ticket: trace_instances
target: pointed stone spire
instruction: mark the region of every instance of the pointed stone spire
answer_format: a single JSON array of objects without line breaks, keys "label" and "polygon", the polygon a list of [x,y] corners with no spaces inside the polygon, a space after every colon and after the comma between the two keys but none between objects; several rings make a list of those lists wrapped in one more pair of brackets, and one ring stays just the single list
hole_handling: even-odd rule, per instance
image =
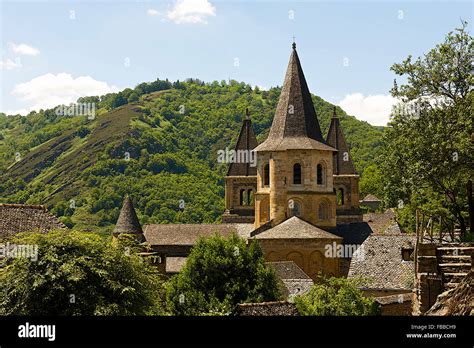
[{"label": "pointed stone spire", "polygon": [[250,114],[248,108],[246,110],[246,116],[244,120],[235,149],[237,157],[238,151],[244,150],[248,160],[247,163],[231,163],[227,172],[227,176],[257,176],[256,166],[252,166],[250,160],[253,159],[249,156],[256,156],[256,154],[251,154],[251,152],[258,145],[256,137],[254,132],[252,128],[252,124],[250,118]]},{"label": "pointed stone spire", "polygon": [[333,172],[335,175],[348,174],[357,174],[350,155],[349,148],[346,142],[342,129],[340,125],[340,121],[337,115],[336,110],[336,106],[334,106],[333,113],[329,130],[328,135],[326,140],[327,144],[337,149],[339,151],[334,154],[333,161]]},{"label": "pointed stone spire", "polygon": [[293,41],[292,47],[293,47],[284,82],[278,104],[273,121],[268,137],[262,144],[257,147],[256,151],[273,151],[293,149],[308,149],[335,150],[325,144],[312,100],[299,59],[296,49],[296,45]]},{"label": "pointed stone spire", "polygon": [[144,241],[144,237],[142,229],[133,205],[132,201],[128,195],[124,199],[123,205],[113,233],[114,236],[117,236],[122,233],[127,234],[135,234],[139,236],[139,241]]}]

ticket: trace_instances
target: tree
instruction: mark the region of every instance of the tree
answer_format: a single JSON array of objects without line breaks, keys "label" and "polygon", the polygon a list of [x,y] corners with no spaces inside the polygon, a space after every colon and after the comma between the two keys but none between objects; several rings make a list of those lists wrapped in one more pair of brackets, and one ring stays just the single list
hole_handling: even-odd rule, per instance
[{"label": "tree", "polygon": [[[474,41],[466,30],[467,23],[463,22],[461,27],[448,34],[444,43],[438,45],[422,58],[413,62],[410,55],[402,64],[394,64],[391,69],[400,76],[407,76],[407,84],[398,87],[396,83],[391,91],[392,95],[400,99],[403,103],[395,112],[384,137],[383,174],[386,199],[393,204],[418,201],[422,204],[431,198],[428,193],[441,194],[442,199],[438,204],[441,209],[446,208],[459,225],[464,236],[467,228],[465,220],[469,210],[472,215],[473,207],[468,206],[469,179],[474,167],[474,149],[470,134],[473,134],[472,107],[474,100],[473,84],[474,78],[471,72],[474,55]],[[438,214],[438,210],[429,213]]]},{"label": "tree", "polygon": [[300,314],[310,316],[354,316],[375,315],[380,314],[380,310],[379,306],[372,298],[364,297],[362,291],[357,288],[362,282],[353,279],[339,278],[331,277],[333,278],[321,278],[321,283],[314,284],[308,293],[295,297],[294,302]]},{"label": "tree", "polygon": [[254,240],[248,246],[243,238],[233,235],[228,239],[217,235],[207,239],[201,238],[193,248],[180,274],[172,278],[168,287],[167,296],[168,309],[174,315],[230,314],[237,303],[271,301],[280,298],[277,278],[272,269],[266,266],[263,254],[258,243]]},{"label": "tree", "polygon": [[162,284],[155,270],[131,250],[122,247],[120,243],[114,246],[95,234],[70,231],[53,231],[46,234],[37,233],[21,234],[13,240],[10,244],[37,246],[37,257],[8,259],[2,260],[4,268],[0,268],[0,315],[137,315],[156,314],[160,312],[158,304],[162,293]]},{"label": "tree", "polygon": [[360,182],[360,193],[361,197],[364,197],[368,194],[373,194],[379,197],[383,196],[382,178],[382,174],[377,164],[371,164],[366,167],[361,177]]},{"label": "tree", "polygon": [[129,103],[136,102],[139,100],[139,96],[136,92],[132,92],[128,97],[128,101]]}]

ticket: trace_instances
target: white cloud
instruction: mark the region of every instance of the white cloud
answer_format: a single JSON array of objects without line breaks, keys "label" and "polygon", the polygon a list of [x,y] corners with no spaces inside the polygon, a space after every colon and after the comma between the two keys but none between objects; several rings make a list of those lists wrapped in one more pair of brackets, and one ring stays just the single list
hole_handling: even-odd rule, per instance
[{"label": "white cloud", "polygon": [[89,76],[80,76],[74,79],[70,74],[64,73],[60,73],[56,75],[49,73],[37,77],[27,82],[18,84],[14,87],[12,94],[18,97],[20,101],[28,105],[24,107],[29,111],[50,108],[63,104],[67,105],[71,103],[76,102],[79,97],[101,95],[113,92],[117,92],[119,90],[116,86],[110,85],[105,82],[96,80]]},{"label": "white cloud", "polygon": [[393,105],[397,104],[397,99],[389,95],[373,95],[365,96],[360,93],[354,93],[345,96],[338,104],[347,114],[352,115],[361,120],[367,121],[369,123],[376,126],[386,126],[389,120]]},{"label": "white cloud", "polygon": [[216,8],[207,0],[176,0],[174,5],[172,9],[166,13],[166,17],[170,20],[177,24],[184,24],[182,23],[195,24],[199,23],[202,24],[207,24],[207,18],[210,16],[216,16]]},{"label": "white cloud", "polygon": [[160,14],[160,12],[154,9],[148,9],[147,14],[150,16],[156,16]]},{"label": "white cloud", "polygon": [[28,55],[35,56],[39,54],[40,52],[39,50],[33,47],[26,44],[20,44],[10,43],[9,46],[10,50],[14,53],[18,55]]},{"label": "white cloud", "polygon": [[22,115],[26,115],[30,112],[28,110],[23,108],[24,109],[11,110],[7,110],[3,112],[7,115],[18,115],[18,114]]},{"label": "white cloud", "polygon": [[0,70],[11,70],[17,68],[21,68],[22,66],[21,62],[19,58],[15,59],[15,61],[12,60],[8,58],[4,60],[1,60],[0,63]]}]

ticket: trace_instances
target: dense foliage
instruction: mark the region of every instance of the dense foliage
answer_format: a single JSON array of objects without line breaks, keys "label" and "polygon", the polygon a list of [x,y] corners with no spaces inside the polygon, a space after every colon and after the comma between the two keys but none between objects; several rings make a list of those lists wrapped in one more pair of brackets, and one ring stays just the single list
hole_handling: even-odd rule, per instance
[{"label": "dense foliage", "polygon": [[471,137],[474,133],[473,122],[473,110],[474,100],[472,66],[474,59],[474,39],[466,32],[467,22],[463,26],[448,34],[444,43],[438,45],[422,58],[412,61],[411,56],[402,63],[393,65],[392,69],[396,74],[407,77],[407,84],[392,88],[392,95],[401,99],[404,104],[395,112],[384,137],[382,168],[386,202],[399,207],[399,220],[409,229],[414,229],[414,210],[420,207],[432,214],[451,218],[465,235],[467,228],[466,218],[474,209],[471,202],[470,208],[468,197],[472,195],[472,179],[474,171],[474,144]]},{"label": "dense foliage", "polygon": [[227,239],[217,236],[199,240],[192,250],[182,271],[169,281],[167,296],[168,310],[175,315],[230,314],[238,303],[271,301],[279,299],[280,294],[277,279],[272,269],[265,265],[263,254],[258,243],[254,241],[247,246],[245,240],[235,235]]},{"label": "dense foliage", "polygon": [[294,301],[298,310],[301,315],[320,316],[356,316],[375,315],[380,314],[380,307],[372,298],[364,297],[362,291],[358,289],[359,282],[357,280],[342,278],[333,278],[321,279],[321,282],[314,285],[308,293],[295,297]]},{"label": "dense foliage", "polygon": [[120,242],[114,246],[95,234],[70,231],[54,231],[47,234],[30,233],[17,236],[9,244],[37,246],[37,254],[35,258],[31,252],[28,257],[4,258],[0,267],[0,315],[147,315],[160,313],[160,300],[163,294],[162,282],[154,269],[128,248],[122,248]]},{"label": "dense foliage", "polygon": [[[204,83],[191,78],[185,82],[171,82],[159,80],[105,96],[79,98],[79,103],[96,103],[97,117],[58,115],[54,109],[33,112],[25,117],[0,115],[0,202],[46,204],[65,224],[78,230],[110,231],[117,219],[122,199],[127,192],[132,196],[142,223],[190,223],[218,221],[224,208],[224,190],[223,179],[228,164],[217,163],[217,150],[234,147],[246,109],[250,110],[254,128],[260,141],[264,140],[271,124],[281,88],[274,88],[264,91],[236,81]],[[381,143],[382,130],[347,115],[338,107],[338,112],[357,170],[361,173],[377,156]],[[327,133],[332,113],[332,105],[314,95],[313,100],[323,132]]]}]

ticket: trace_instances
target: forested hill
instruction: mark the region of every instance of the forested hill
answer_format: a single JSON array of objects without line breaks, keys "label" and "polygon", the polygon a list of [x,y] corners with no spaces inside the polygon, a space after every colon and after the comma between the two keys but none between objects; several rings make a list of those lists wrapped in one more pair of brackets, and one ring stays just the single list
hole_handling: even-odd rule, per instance
[{"label": "forested hill", "polygon": [[[250,110],[254,129],[260,142],[264,140],[270,127],[280,92],[280,87],[264,91],[236,81],[206,83],[191,79],[184,82],[170,82],[161,80],[140,84],[136,88],[105,96],[80,98],[79,103],[96,103],[96,117],[58,115],[54,109],[31,113],[26,117],[0,115],[0,202],[39,204],[45,204],[68,225],[84,230],[109,230],[116,221],[124,194],[130,193],[143,223],[217,222],[224,208],[224,178],[227,166],[217,162],[217,151],[235,145],[246,107]],[[381,141],[382,129],[348,116],[339,107],[337,111],[357,169],[360,173],[375,160]],[[316,96],[312,96],[324,135],[328,131],[333,105]]]}]

